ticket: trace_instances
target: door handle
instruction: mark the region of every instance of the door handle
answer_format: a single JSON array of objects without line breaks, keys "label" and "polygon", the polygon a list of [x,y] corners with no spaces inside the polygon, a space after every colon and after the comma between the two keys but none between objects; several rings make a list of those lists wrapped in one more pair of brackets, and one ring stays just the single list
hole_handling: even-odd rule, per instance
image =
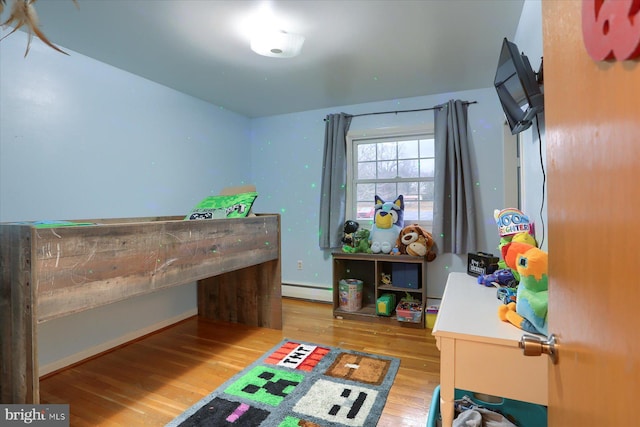
[{"label": "door handle", "polygon": [[558,363],[558,350],[556,347],[557,341],[555,335],[551,334],[548,339],[545,340],[539,337],[531,335],[523,335],[520,340],[519,347],[522,349],[525,356],[539,356],[543,354],[549,355],[553,364]]}]

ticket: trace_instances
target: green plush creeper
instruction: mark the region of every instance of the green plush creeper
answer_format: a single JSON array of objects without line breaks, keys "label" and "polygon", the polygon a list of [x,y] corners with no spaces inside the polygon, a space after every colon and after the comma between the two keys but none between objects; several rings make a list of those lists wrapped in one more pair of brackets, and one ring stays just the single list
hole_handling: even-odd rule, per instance
[{"label": "green plush creeper", "polygon": [[548,306],[548,254],[536,247],[532,247],[525,252],[518,255],[516,259],[516,268],[520,276],[520,281],[517,291],[516,302],[501,306],[499,310],[499,317],[528,332],[536,333],[548,336],[547,316]]}]

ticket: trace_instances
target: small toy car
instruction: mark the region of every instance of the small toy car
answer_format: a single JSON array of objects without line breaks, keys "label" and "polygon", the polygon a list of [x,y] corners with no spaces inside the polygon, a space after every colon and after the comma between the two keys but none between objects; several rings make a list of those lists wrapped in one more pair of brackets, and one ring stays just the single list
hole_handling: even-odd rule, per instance
[{"label": "small toy car", "polygon": [[503,302],[504,304],[508,304],[511,302],[516,302],[516,298],[517,290],[516,288],[502,287],[503,288],[498,288],[497,293],[497,298]]}]

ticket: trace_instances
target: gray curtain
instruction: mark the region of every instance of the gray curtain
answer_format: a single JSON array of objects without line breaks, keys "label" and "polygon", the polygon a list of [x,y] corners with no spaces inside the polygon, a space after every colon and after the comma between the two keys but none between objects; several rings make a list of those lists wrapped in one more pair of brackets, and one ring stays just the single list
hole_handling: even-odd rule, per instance
[{"label": "gray curtain", "polygon": [[470,142],[468,133],[467,116],[468,103],[457,100],[451,100],[446,104],[442,104],[435,109],[435,154],[436,160],[434,183],[435,188],[434,203],[433,236],[440,253],[462,254],[476,251],[476,218],[469,146]]},{"label": "gray curtain", "polygon": [[344,113],[327,115],[325,122],[325,144],[323,160],[320,207],[319,224],[319,245],[321,249],[338,248],[342,246],[343,226],[345,220],[346,200],[346,182],[347,174],[346,151],[346,135],[353,117]]}]

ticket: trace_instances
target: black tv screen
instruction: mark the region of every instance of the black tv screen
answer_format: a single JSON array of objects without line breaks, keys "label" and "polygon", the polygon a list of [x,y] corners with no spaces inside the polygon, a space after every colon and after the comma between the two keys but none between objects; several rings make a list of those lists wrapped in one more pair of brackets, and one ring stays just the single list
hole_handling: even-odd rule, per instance
[{"label": "black tv screen", "polygon": [[532,69],[527,57],[520,53],[516,45],[505,38],[503,42],[494,81],[494,85],[512,133],[514,135],[528,129],[537,113],[542,112],[544,108],[544,101],[542,92],[535,73]]}]

